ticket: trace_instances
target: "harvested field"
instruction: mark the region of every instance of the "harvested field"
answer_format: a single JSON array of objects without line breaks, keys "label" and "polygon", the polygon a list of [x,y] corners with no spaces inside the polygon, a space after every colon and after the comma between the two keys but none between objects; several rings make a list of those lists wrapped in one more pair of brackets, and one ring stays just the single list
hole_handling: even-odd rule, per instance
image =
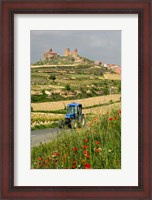
[{"label": "harvested field", "polygon": [[[115,103],[111,105],[97,107],[93,108],[89,108],[83,109],[83,113],[86,114],[90,114],[88,113],[95,114],[104,114],[110,110],[114,108],[117,109],[119,109],[121,107],[121,103]],[[36,121],[40,119],[43,121],[45,120],[54,121],[64,117],[64,114],[47,113],[36,112],[34,114],[32,111],[32,116],[31,116],[34,121]]]},{"label": "harvested field", "polygon": [[100,115],[105,114],[111,110],[112,109],[120,109],[121,105],[121,103],[115,103],[115,104],[104,106],[87,109],[84,109],[83,112],[85,114],[90,114],[88,113],[95,114],[99,114]]},{"label": "harvested field", "polygon": [[64,115],[60,114],[44,113],[32,113],[31,118],[31,126],[32,128],[38,125],[49,125],[60,119],[64,118]]},{"label": "harvested field", "polygon": [[59,114],[45,113],[32,113],[32,118],[34,121],[42,119],[40,120],[45,121],[46,120],[50,121],[54,121],[59,119],[64,116],[62,115],[64,114]]},{"label": "harvested field", "polygon": [[105,79],[114,80],[120,80],[121,78],[121,76],[117,74],[105,74],[104,77]]},{"label": "harvested field", "polygon": [[[39,110],[47,111],[52,110],[50,111],[64,109],[67,104],[73,102],[81,103],[82,104],[84,108],[88,106],[90,106],[102,104],[109,103],[110,99],[111,100],[114,102],[118,101],[119,99],[120,101],[120,97],[121,95],[119,94],[113,94],[111,95],[101,96],[88,98],[84,99],[80,99],[64,101],[51,102],[37,103],[32,103],[31,105],[34,111]],[[98,107],[97,109],[99,109]]]}]

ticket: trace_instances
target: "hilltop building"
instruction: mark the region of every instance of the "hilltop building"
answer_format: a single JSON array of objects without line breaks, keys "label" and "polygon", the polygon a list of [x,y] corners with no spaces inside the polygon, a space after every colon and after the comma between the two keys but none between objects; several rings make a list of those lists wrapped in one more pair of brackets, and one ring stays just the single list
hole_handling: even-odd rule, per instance
[{"label": "hilltop building", "polygon": [[70,49],[69,48],[65,48],[64,51],[64,56],[71,56],[75,58],[76,60],[78,57],[78,50],[76,48],[74,51],[70,51]]},{"label": "hilltop building", "polygon": [[114,70],[116,74],[120,75],[121,73],[121,67],[119,65],[115,64],[103,64],[103,67],[108,68]]},{"label": "hilltop building", "polygon": [[121,72],[121,67],[119,65],[115,70],[116,74],[119,74],[120,76]]},{"label": "hilltop building", "polygon": [[51,47],[49,50],[44,53],[44,59],[47,60],[51,60],[51,58],[54,58],[58,56],[58,55],[55,51],[54,53]]}]

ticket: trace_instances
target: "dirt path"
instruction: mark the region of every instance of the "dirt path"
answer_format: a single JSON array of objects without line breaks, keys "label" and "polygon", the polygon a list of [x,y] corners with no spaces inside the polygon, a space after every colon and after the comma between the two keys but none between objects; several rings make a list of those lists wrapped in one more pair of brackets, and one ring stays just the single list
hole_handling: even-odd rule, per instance
[{"label": "dirt path", "polygon": [[101,96],[88,98],[84,99],[80,99],[74,100],[52,102],[36,103],[32,103],[31,105],[34,111],[35,110],[57,110],[64,109],[67,104],[73,102],[81,103],[82,104],[84,108],[88,106],[96,105],[101,104],[108,103],[111,99],[114,102],[120,100],[120,94],[113,94],[111,95]]}]

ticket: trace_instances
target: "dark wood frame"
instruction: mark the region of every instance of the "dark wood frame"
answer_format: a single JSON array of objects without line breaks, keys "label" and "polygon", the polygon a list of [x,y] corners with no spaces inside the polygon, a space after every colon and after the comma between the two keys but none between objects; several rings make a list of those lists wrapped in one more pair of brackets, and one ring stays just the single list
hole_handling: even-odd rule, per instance
[{"label": "dark wood frame", "polygon": [[[151,0],[88,0],[84,1],[76,0],[45,0],[2,0],[1,5],[1,26],[2,30],[0,40],[1,65],[0,72],[1,76],[0,99],[0,110],[2,111],[0,117],[0,125],[2,132],[0,140],[2,148],[0,153],[1,161],[1,193],[0,195],[1,199],[35,199],[33,198],[42,199],[48,198],[51,199],[121,199],[148,200],[152,199],[152,186],[151,188],[152,180],[152,159],[150,155],[152,155],[151,128],[150,120],[151,118],[151,106],[150,102],[151,98],[151,81],[150,83],[151,70],[150,68],[152,53],[150,53],[151,46],[152,30],[151,22],[152,16]],[[14,186],[14,125],[14,65],[13,48],[15,44],[13,40],[14,30],[14,26],[13,16],[18,13],[22,14],[27,13],[37,14],[54,13],[102,13],[113,13],[124,14],[137,13],[139,17],[139,68],[138,66],[139,72],[138,76],[139,90],[138,88],[139,95],[138,99],[139,103],[139,136],[138,134],[139,154],[138,156],[139,160],[138,164],[139,174],[138,173],[139,183],[137,187],[127,187],[119,186],[112,187],[108,186],[100,187],[101,186],[95,187],[92,186],[88,187],[74,187],[70,186],[64,187],[45,187],[37,186],[30,187],[18,186]]]}]

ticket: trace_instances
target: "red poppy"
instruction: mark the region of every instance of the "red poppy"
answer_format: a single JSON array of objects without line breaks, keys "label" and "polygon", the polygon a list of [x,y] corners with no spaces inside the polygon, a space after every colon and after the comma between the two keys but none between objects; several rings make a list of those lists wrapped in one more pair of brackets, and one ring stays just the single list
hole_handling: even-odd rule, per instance
[{"label": "red poppy", "polygon": [[84,142],[86,143],[90,140],[87,139],[85,139]]},{"label": "red poppy", "polygon": [[96,145],[100,144],[100,142],[98,141],[96,141]]},{"label": "red poppy", "polygon": [[88,151],[84,151],[84,155],[90,154],[88,152]]},{"label": "red poppy", "polygon": [[95,151],[97,153],[101,152],[100,151],[100,148],[96,148]]},{"label": "red poppy", "polygon": [[38,157],[38,160],[43,160],[43,158],[42,157]]},{"label": "red poppy", "polygon": [[59,156],[59,152],[55,152],[55,156]]},{"label": "red poppy", "polygon": [[112,117],[110,117],[109,120],[112,121]]},{"label": "red poppy", "polygon": [[85,145],[82,147],[85,149],[87,149],[87,146]]},{"label": "red poppy", "polygon": [[71,164],[76,165],[76,161],[72,161],[74,162]]},{"label": "red poppy", "polygon": [[89,159],[90,157],[90,155],[86,155],[86,158]]},{"label": "red poppy", "polygon": [[75,169],[77,167],[73,165],[72,168],[73,169]]},{"label": "red poppy", "polygon": [[74,151],[77,151],[77,148],[75,147],[71,149]]},{"label": "red poppy", "polygon": [[84,165],[85,170],[86,169],[90,169],[91,167],[91,165],[87,163],[85,164]]},{"label": "red poppy", "polygon": [[48,160],[45,160],[45,164],[49,162]]}]

